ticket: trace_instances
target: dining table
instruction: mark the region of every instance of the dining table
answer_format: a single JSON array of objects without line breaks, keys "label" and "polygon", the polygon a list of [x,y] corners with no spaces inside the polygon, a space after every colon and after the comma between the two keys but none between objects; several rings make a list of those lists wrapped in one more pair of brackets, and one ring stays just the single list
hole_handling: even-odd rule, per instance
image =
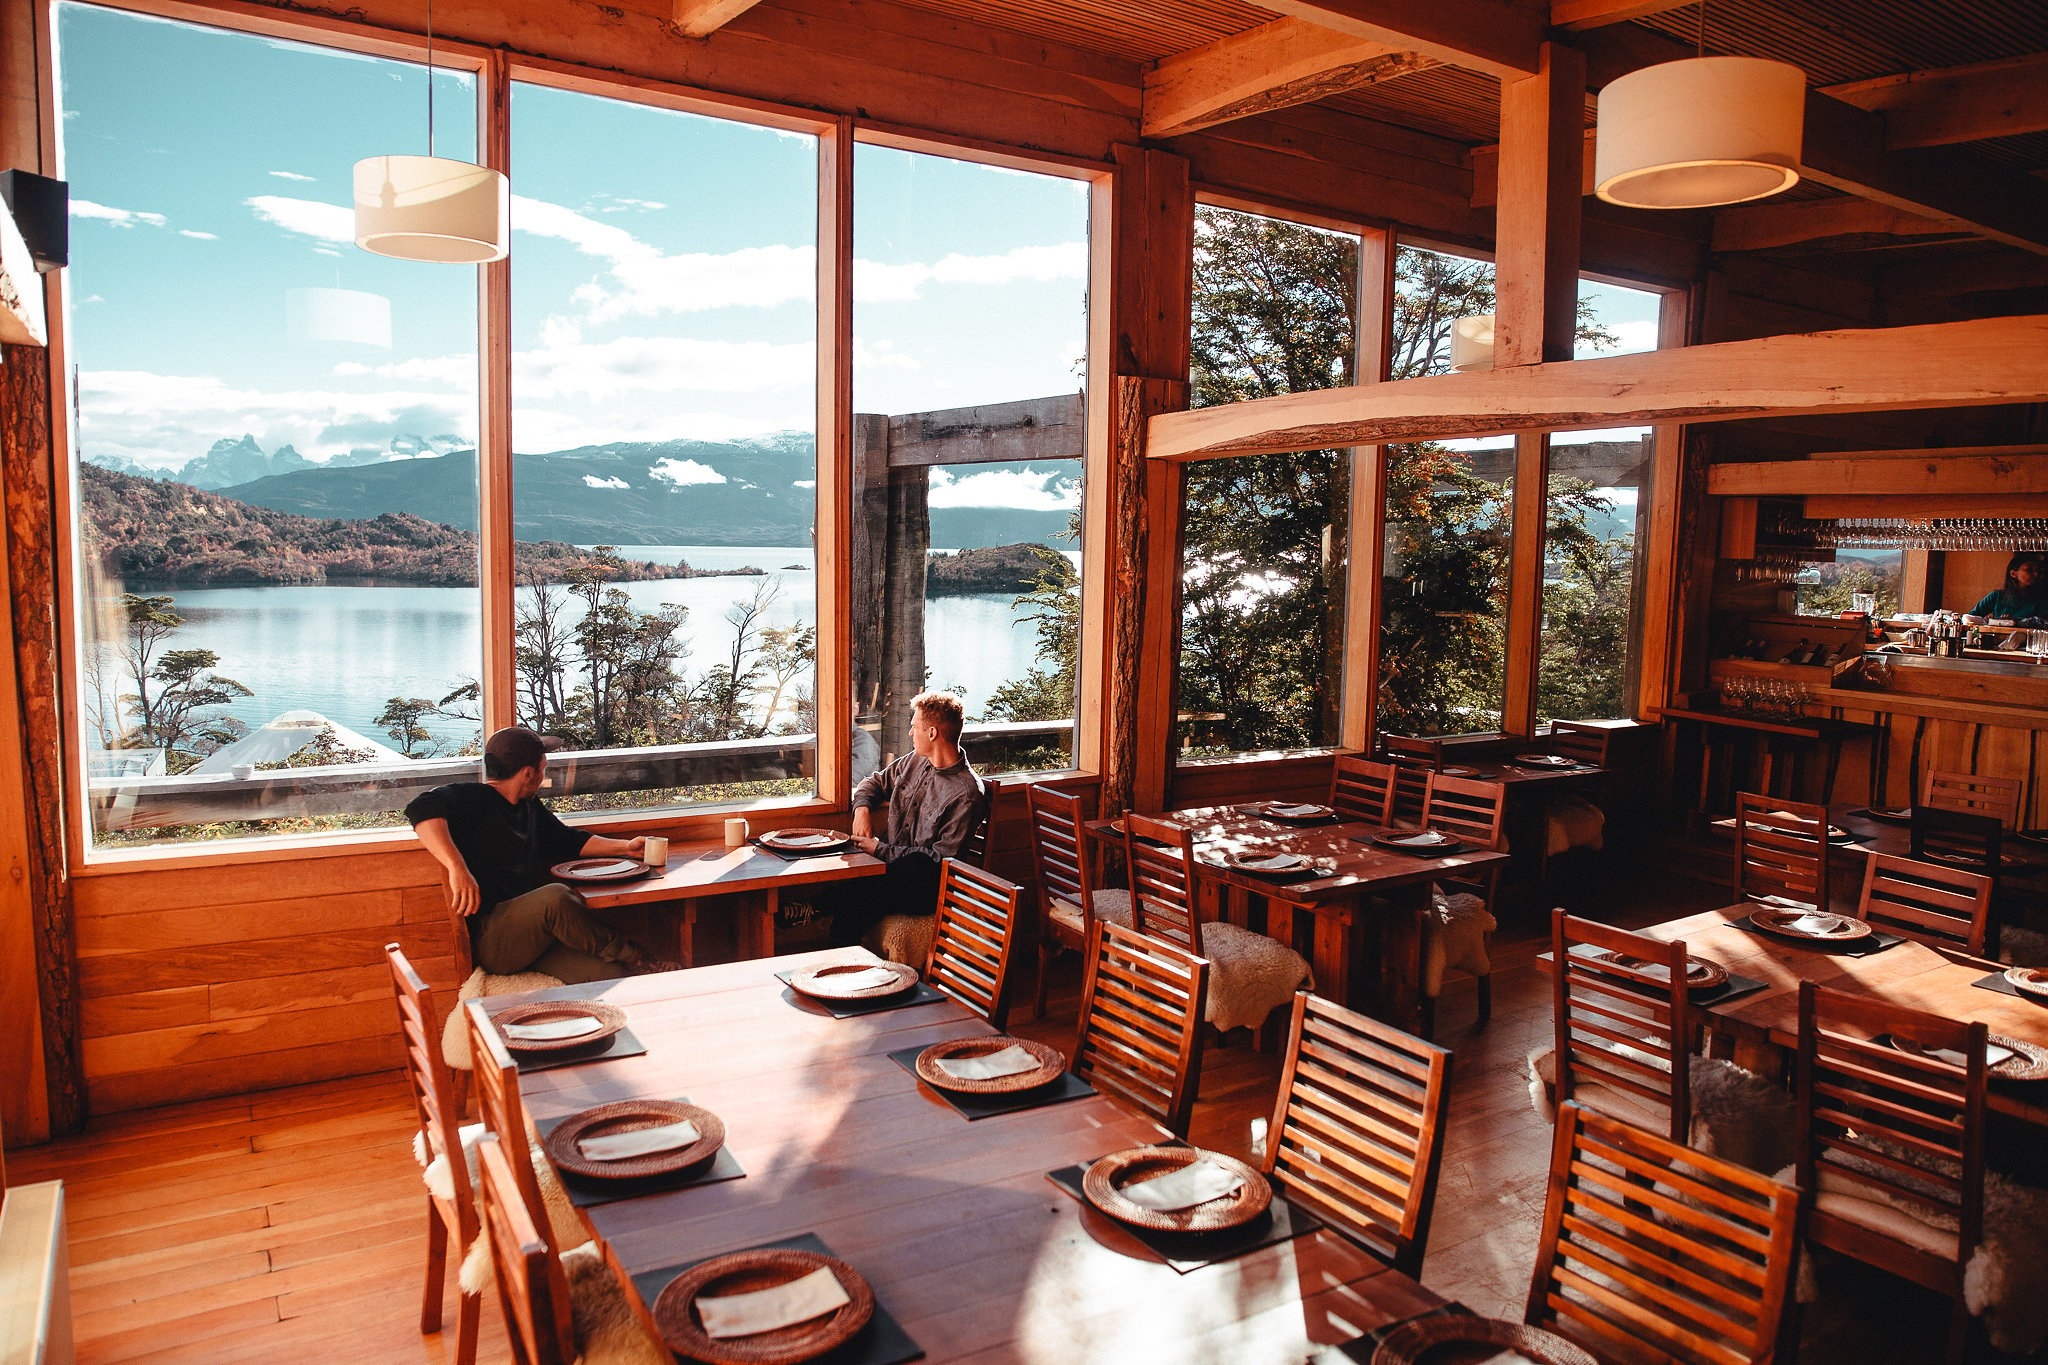
[{"label": "dining table", "polygon": [[579,985],[482,1002],[493,1014],[530,1000],[601,1000],[621,1009],[645,1053],[521,1073],[519,1091],[538,1128],[597,1105],[636,1099],[685,1099],[718,1115],[740,1177],[637,1194],[581,1210],[616,1269],[639,1281],[642,1303],[685,1264],[810,1234],[870,1282],[878,1305],[929,1361],[1294,1364],[1404,1318],[1440,1310],[1445,1301],[1326,1225],[1184,1271],[1048,1179],[1049,1173],[1126,1149],[1173,1140],[1163,1127],[1101,1093],[970,1121],[889,1054],[992,1031],[986,1022],[949,998],[843,1018],[790,990],[776,975],[831,964],[880,961],[851,947]]},{"label": "dining table", "polygon": [[695,963],[695,939],[701,902],[716,897],[732,909],[737,952],[744,958],[767,958],[776,954],[775,928],[783,894],[829,882],[884,874],[884,862],[857,850],[791,859],[750,842],[733,847],[717,841],[671,842],[662,868],[629,880],[576,883],[587,904],[602,911],[637,906],[674,908],[673,913],[649,913],[646,923],[656,954],[690,966]]},{"label": "dining table", "polygon": [[[1375,836],[1415,833],[1360,821],[1286,822],[1256,813],[1260,802],[1176,810],[1166,816],[1194,831],[1197,878],[1206,891],[1210,913],[1288,940],[1309,960],[1319,994],[1368,1009],[1378,1017],[1412,1031],[1420,1027],[1423,920],[1435,881],[1478,875],[1509,861],[1506,852],[1474,846],[1439,854],[1404,851],[1374,842]],[[1230,866],[1231,856],[1263,853],[1294,854],[1327,871],[1326,875],[1283,881]],[[1122,827],[1116,820],[1098,820],[1086,826],[1098,840],[1122,841]],[[1379,967],[1375,980],[1365,981],[1360,965],[1371,960]],[[1264,910],[1264,926],[1251,922]]]},{"label": "dining table", "polygon": [[[2048,1003],[1980,984],[2001,976],[2003,965],[1908,939],[1876,952],[1856,956],[1738,927],[1759,905],[1743,902],[1652,925],[1635,931],[1660,942],[1684,941],[1688,955],[1713,961],[1733,973],[1764,983],[1762,989],[1696,1008],[1709,1027],[1733,1040],[1734,1060],[1764,1075],[1781,1075],[1798,1043],[1798,988],[1805,981],[1958,1020],[1985,1023],[1991,1032],[2048,1048]],[[2048,1128],[2048,1082],[1994,1082],[1987,1098],[1990,1109]]]}]

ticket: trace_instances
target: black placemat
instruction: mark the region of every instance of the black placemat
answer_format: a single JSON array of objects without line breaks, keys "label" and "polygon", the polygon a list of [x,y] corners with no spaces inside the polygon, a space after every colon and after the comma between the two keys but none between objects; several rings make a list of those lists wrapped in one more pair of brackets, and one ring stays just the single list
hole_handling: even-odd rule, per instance
[{"label": "black placemat", "polygon": [[1348,836],[1352,841],[1388,851],[1396,852],[1426,860],[1454,856],[1472,850],[1472,845],[1460,840],[1428,847],[1414,847],[1384,842],[1373,833]]},{"label": "black placemat", "polygon": [[2048,1009],[2048,1001],[2022,991],[2005,978],[2002,972],[1994,972],[1971,982],[1973,986],[2022,999]]},{"label": "black placemat", "polygon": [[[1003,1114],[1063,1103],[1097,1094],[1093,1086],[1064,1071],[1058,1079],[1027,1091],[998,1094],[975,1094],[952,1091],[918,1081],[970,1121]],[[916,1077],[916,1059],[925,1049],[925,1045],[896,1050],[888,1054],[890,1060]]]},{"label": "black placemat", "polygon": [[1833,955],[1848,956],[1866,956],[1886,950],[1907,941],[1901,936],[1878,930],[1858,939],[1837,943],[1828,943],[1767,930],[1744,917],[1728,922],[1733,926],[1751,933],[1767,941]]},{"label": "black placemat", "polygon": [[[837,1001],[804,995],[792,987],[786,991],[785,998],[795,1005],[816,1005],[830,1013],[832,1017],[842,1019],[939,1002],[948,998],[920,980],[914,987],[894,995],[862,1000]],[[774,974],[787,986],[794,972]]]},{"label": "black placemat", "polygon": [[1215,866],[1256,882],[1282,887],[1303,881],[1324,879],[1336,876],[1336,867],[1329,865],[1307,864],[1301,867],[1283,872],[1256,871],[1232,866],[1226,863],[1217,863]]},{"label": "black placemat", "polygon": [[762,842],[761,836],[756,836],[746,841],[761,851],[788,862],[796,862],[813,858],[838,856],[852,852],[859,852],[858,848],[850,842],[820,849],[804,850],[784,850]]},{"label": "black placemat", "polygon": [[[1308,1210],[1291,1204],[1276,1191],[1265,1215],[1239,1227],[1204,1233],[1175,1233],[1158,1231],[1118,1222],[1118,1226],[1154,1252],[1175,1272],[1182,1274],[1303,1235],[1323,1226],[1322,1220]],[[1085,1163],[1048,1171],[1046,1176],[1083,1206],[1093,1208],[1082,1191],[1083,1179],[1090,1163]]]},{"label": "black placemat", "polygon": [[566,1066],[643,1055],[648,1051],[628,1025],[601,1043],[584,1048],[542,1052],[526,1052],[509,1048],[520,1074],[530,1074]]},{"label": "black placemat", "polygon": [[1396,1329],[1409,1322],[1445,1316],[1470,1316],[1472,1311],[1460,1303],[1452,1302],[1440,1307],[1393,1320],[1352,1341],[1323,1349],[1314,1358],[1314,1365],[1341,1365],[1345,1362],[1354,1361],[1369,1365],[1380,1343]]},{"label": "black placemat", "polygon": [[[823,1365],[900,1365],[923,1358],[924,1351],[892,1315],[877,1292],[874,1313],[868,1325],[846,1344],[813,1359]],[[703,1257],[631,1276],[635,1287],[651,1311],[656,1298],[668,1284],[685,1271],[712,1258]],[[815,1235],[807,1233],[739,1250],[788,1249],[835,1255],[827,1243]]]},{"label": "black placemat", "polygon": [[[583,1176],[555,1165],[556,1172],[573,1206],[585,1208],[617,1202],[643,1195],[703,1184],[719,1183],[743,1177],[748,1174],[727,1145],[722,1145],[712,1159],[674,1173],[634,1179],[601,1179]],[[574,1115],[564,1115],[537,1122],[535,1126],[544,1143],[553,1130]],[[687,1096],[676,1097],[678,1102],[689,1103]]]},{"label": "black placemat", "polygon": [[1688,989],[1689,1002],[1696,1006],[1718,1005],[1765,989],[1768,983],[1730,972],[1726,981],[1714,987]]}]

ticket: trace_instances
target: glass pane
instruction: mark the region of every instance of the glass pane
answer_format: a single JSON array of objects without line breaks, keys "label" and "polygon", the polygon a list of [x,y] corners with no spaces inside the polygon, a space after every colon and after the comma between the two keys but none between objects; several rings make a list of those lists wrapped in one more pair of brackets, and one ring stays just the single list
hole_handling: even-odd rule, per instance
[{"label": "glass pane", "polygon": [[[1537,721],[1619,719],[1633,715],[1640,664],[1641,556],[1647,551],[1653,450],[1649,428],[1564,432],[1553,437],[1547,497],[1543,613],[1536,708]],[[1659,294],[1591,281],[1580,282],[1578,358],[1655,350],[1662,299]]]},{"label": "glass pane", "polygon": [[[1378,727],[1397,733],[1415,735],[1482,733],[1499,729],[1504,692],[1508,565],[1512,538],[1513,447],[1474,441],[1449,441],[1385,446],[1387,468],[1378,707]],[[1449,372],[1452,325],[1457,319],[1493,311],[1492,263],[1404,245],[1397,250],[1391,374],[1396,379]]]},{"label": "glass pane", "polygon": [[1063,768],[1072,763],[1081,572],[1082,384],[1086,375],[1088,192],[1084,182],[863,144],[856,151],[854,602],[854,779],[908,748],[909,699],[929,686],[955,691],[966,707],[965,749],[982,773]]},{"label": "glass pane", "polygon": [[[1339,740],[1351,454],[1326,451],[1201,461],[1188,466],[1183,523],[1183,590],[1177,731],[1182,759],[1333,745]],[[1195,238],[1191,402],[1203,406],[1354,384],[1359,240],[1356,236],[1243,212],[1198,205]]]},{"label": "glass pane", "polygon": [[[412,792],[473,770],[480,660],[476,464],[476,271],[385,259],[352,245],[351,164],[365,154],[425,151],[426,81],[423,67],[81,5],[59,5],[63,155],[73,198],[70,341],[76,373],[80,708],[94,843],[103,846],[397,824]],[[469,76],[437,72],[438,154],[474,156],[476,94]]]},{"label": "glass pane", "polygon": [[815,738],[815,280],[817,143],[815,137],[530,84],[514,84],[511,130],[518,166],[512,216],[514,522],[519,556],[514,659],[520,722],[569,741],[552,769],[561,810],[640,809],[813,793]]}]

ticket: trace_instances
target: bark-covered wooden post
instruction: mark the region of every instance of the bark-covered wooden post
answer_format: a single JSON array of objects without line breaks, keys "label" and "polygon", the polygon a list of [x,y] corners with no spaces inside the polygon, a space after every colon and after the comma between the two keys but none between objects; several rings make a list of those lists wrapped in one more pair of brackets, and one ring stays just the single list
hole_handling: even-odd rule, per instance
[{"label": "bark-covered wooden post", "polygon": [[852,650],[855,724],[871,729],[885,758],[908,751],[909,702],[925,685],[924,617],[927,562],[930,540],[927,468],[891,466],[890,416],[858,413],[854,418]]}]

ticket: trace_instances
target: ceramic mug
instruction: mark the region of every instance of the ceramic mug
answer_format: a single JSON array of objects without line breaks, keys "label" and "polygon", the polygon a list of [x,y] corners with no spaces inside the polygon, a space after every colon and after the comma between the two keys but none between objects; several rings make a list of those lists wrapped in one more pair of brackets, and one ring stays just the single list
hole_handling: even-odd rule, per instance
[{"label": "ceramic mug", "polygon": [[728,848],[739,848],[747,842],[749,835],[749,825],[745,818],[734,817],[726,820],[724,825],[725,843]]},{"label": "ceramic mug", "polygon": [[669,839],[664,836],[647,836],[643,848],[643,861],[648,867],[658,870],[665,868],[669,851]]}]

